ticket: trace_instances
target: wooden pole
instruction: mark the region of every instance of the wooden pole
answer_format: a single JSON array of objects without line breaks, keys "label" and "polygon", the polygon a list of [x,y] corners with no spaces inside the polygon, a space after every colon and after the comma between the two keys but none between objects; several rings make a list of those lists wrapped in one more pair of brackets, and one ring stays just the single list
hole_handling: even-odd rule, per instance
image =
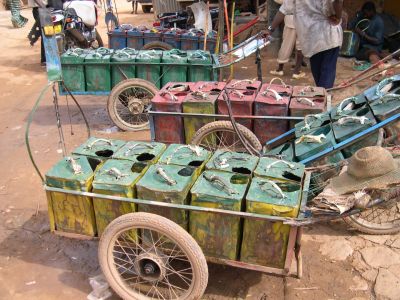
[{"label": "wooden pole", "polygon": [[224,8],[223,1],[221,0],[219,2],[219,8],[218,23],[218,27],[217,42],[216,49],[215,53],[219,53],[223,52],[223,48],[224,32],[224,25],[225,27],[224,20]]}]

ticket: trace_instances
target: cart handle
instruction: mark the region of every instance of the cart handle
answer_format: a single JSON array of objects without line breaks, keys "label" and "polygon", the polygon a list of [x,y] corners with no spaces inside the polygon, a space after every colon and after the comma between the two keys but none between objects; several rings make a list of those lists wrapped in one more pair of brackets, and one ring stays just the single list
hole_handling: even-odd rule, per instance
[{"label": "cart handle", "polygon": [[177,184],[177,182],[173,179],[169,177],[164,169],[160,167],[159,166],[156,170],[156,174],[160,176],[168,185],[172,186]]},{"label": "cart handle", "polygon": [[131,146],[129,146],[129,148],[125,151],[124,156],[128,156],[133,149],[136,148],[142,147],[150,149],[154,149],[156,147],[153,145],[142,143],[136,143]]},{"label": "cart handle", "polygon": [[351,97],[347,98],[341,101],[339,105],[337,107],[337,114],[339,114],[340,115],[343,111],[345,107],[343,107],[345,103],[346,105],[346,106],[352,102],[353,101],[357,100],[357,98],[355,97]]},{"label": "cart handle", "polygon": [[295,167],[295,165],[283,160],[278,160],[274,162],[273,162],[266,166],[265,170],[268,171],[274,166],[280,163],[286,164],[289,168],[294,169]]},{"label": "cart handle", "polygon": [[315,106],[314,100],[304,97],[300,97],[302,98],[296,98],[297,102],[302,103],[300,102],[304,102],[313,107],[314,106]]},{"label": "cart handle", "polygon": [[338,121],[338,125],[342,126],[351,123],[358,122],[362,125],[367,124],[369,123],[370,119],[364,116],[359,116],[361,117],[355,116],[347,116],[340,118]]},{"label": "cart handle", "polygon": [[[274,182],[270,180],[266,180],[263,182],[258,182],[260,190],[266,192],[269,190],[274,190],[280,195],[282,200],[286,198],[287,197],[283,192],[281,188]],[[267,184],[271,185],[273,189],[263,187]]]},{"label": "cart handle", "polygon": [[82,168],[82,166],[72,157],[66,157],[66,160],[70,165],[75,175],[77,175],[83,173]]},{"label": "cart handle", "polygon": [[285,87],[289,86],[282,80],[282,79],[278,77],[275,77],[271,79],[269,83],[269,86],[271,86],[273,82],[277,81],[276,80],[280,81],[281,85],[283,85]]},{"label": "cart handle", "polygon": [[322,143],[322,141],[326,139],[326,136],[324,134],[320,134],[321,135],[303,135],[294,143],[299,144],[304,142],[307,143]]},{"label": "cart handle", "polygon": [[114,167],[111,168],[103,173],[104,174],[109,175],[115,177],[116,180],[118,180],[129,175],[125,174],[123,174],[118,168]]},{"label": "cart handle", "polygon": [[228,183],[226,183],[224,179],[214,174],[211,174],[209,177],[207,174],[203,173],[203,177],[214,186],[219,189],[224,191],[225,192],[230,195],[234,194],[238,194],[238,192],[234,189],[230,187]]},{"label": "cart handle", "polygon": [[113,146],[112,141],[111,141],[107,139],[99,138],[101,139],[97,139],[93,141],[85,147],[88,149],[91,149],[94,145],[100,142],[104,142],[110,145],[111,146]]},{"label": "cart handle", "polygon": [[279,95],[277,91],[273,89],[269,88],[267,88],[263,93],[262,91],[262,96],[267,96],[269,91],[270,92],[271,92],[276,101],[278,102],[283,100],[283,97]]}]

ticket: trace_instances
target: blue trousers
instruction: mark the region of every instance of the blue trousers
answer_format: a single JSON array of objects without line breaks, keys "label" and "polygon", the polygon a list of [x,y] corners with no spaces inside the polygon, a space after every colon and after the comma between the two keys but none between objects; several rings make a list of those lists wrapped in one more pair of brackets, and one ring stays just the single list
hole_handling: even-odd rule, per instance
[{"label": "blue trousers", "polygon": [[320,52],[312,56],[310,59],[311,70],[315,81],[316,86],[323,87],[327,89],[333,87],[336,75],[336,67],[339,54],[339,47],[334,48]]}]

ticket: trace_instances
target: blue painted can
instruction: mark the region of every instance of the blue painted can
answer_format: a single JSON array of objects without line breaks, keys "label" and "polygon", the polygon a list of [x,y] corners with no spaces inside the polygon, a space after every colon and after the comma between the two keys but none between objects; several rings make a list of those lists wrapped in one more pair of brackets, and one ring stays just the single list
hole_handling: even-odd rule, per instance
[{"label": "blue painted can", "polygon": [[122,49],[127,47],[127,35],[125,29],[121,27],[117,27],[119,28],[116,28],[112,31],[108,32],[109,44],[109,48],[112,49],[116,50],[117,49]]},{"label": "blue painted can", "polygon": [[134,28],[128,31],[127,32],[127,47],[130,48],[134,49],[139,50],[143,47],[144,43],[144,33],[143,31],[138,29],[139,28]]},{"label": "blue painted can", "polygon": [[179,31],[172,29],[163,33],[163,41],[168,44],[172,46],[175,49],[179,49],[181,48],[180,33]]},{"label": "blue painted can", "polygon": [[149,30],[145,30],[144,33],[144,45],[145,45],[151,42],[157,41],[161,41],[162,39],[162,32],[157,30],[158,29],[153,29]]},{"label": "blue painted can", "polygon": [[180,39],[181,43],[181,50],[198,50],[199,48],[199,37],[196,33],[192,32],[189,32],[182,34]]}]

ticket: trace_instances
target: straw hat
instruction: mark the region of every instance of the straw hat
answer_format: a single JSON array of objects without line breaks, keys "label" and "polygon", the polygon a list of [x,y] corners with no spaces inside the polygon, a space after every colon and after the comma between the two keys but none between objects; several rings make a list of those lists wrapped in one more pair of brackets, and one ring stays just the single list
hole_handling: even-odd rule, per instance
[{"label": "straw hat", "polygon": [[345,194],[367,188],[373,189],[382,188],[393,184],[400,183],[400,159],[394,159],[389,151],[381,147],[375,146],[370,147],[366,147],[359,150],[349,159],[349,164],[346,172],[332,179],[329,185],[337,194]]}]

